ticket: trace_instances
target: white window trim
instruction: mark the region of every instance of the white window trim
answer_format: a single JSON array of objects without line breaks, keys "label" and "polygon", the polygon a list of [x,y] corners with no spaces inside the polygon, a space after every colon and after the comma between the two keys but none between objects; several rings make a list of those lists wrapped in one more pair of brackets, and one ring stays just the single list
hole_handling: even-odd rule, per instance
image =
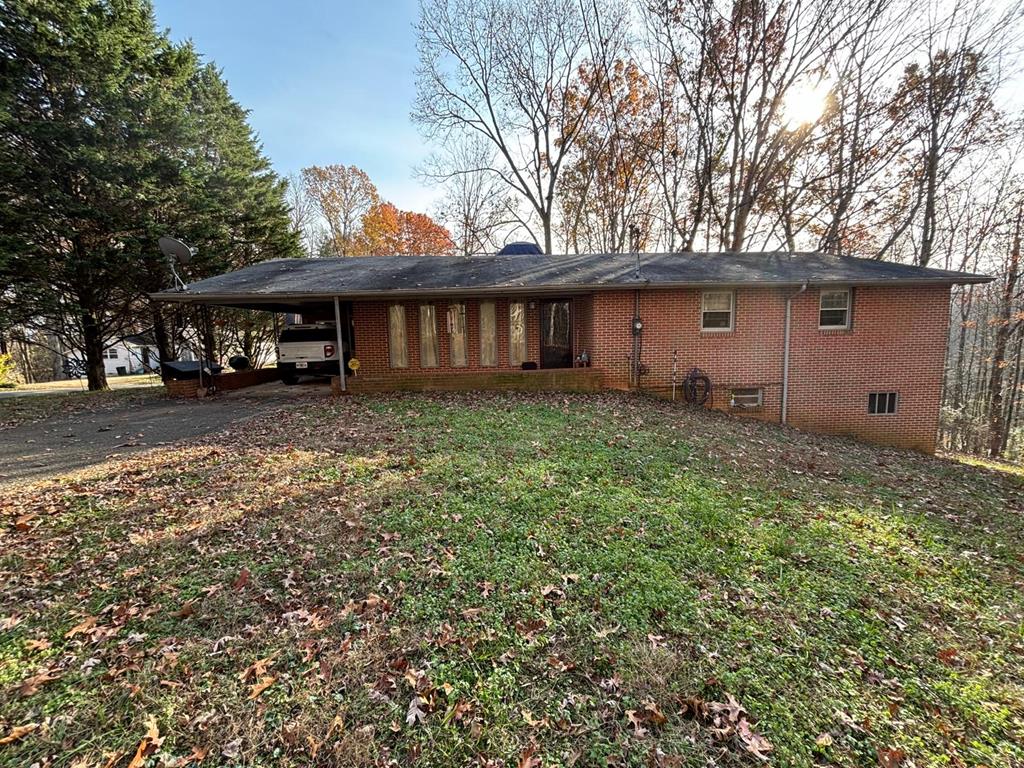
[{"label": "white window trim", "polygon": [[[702,292],[701,297],[700,329],[702,333],[730,333],[734,331],[735,325],[735,291],[714,290]],[[730,298],[729,319],[729,323],[728,327],[721,328],[717,327],[705,327],[704,322],[704,316],[707,311],[718,312],[723,310],[708,310],[705,308],[706,298],[710,294],[728,294]]]},{"label": "white window trim", "polygon": [[[851,326],[852,306],[852,290],[848,288],[844,289],[824,289],[819,291],[819,317],[818,330],[849,330]],[[842,325],[821,325],[821,312],[830,310],[822,307],[824,294],[845,293],[846,297],[846,322]]]},{"label": "white window trim", "polygon": [[[895,416],[900,412],[901,398],[899,391],[889,390],[868,393],[869,399],[868,416],[873,417],[878,417]],[[876,395],[876,404],[878,395],[891,395],[895,396],[894,410],[890,411],[877,411],[873,413],[870,410],[870,395]]]},{"label": "white window trim", "polygon": [[[763,387],[734,387],[729,389],[730,399],[730,408],[737,410],[754,410],[763,408],[764,404],[764,391]],[[752,405],[741,405],[736,402],[734,392],[745,390],[753,392],[756,397],[756,403]]]}]

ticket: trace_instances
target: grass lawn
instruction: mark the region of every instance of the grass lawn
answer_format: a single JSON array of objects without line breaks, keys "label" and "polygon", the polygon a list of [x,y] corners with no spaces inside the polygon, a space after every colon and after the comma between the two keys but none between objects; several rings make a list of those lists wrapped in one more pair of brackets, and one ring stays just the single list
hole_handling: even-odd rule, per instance
[{"label": "grass lawn", "polygon": [[520,396],[515,395],[316,399],[220,436],[139,454],[69,477],[0,492],[0,580],[0,765],[273,765],[678,766],[745,765],[1020,766],[1024,757],[1024,479],[1011,473],[795,433],[627,396]]},{"label": "grass lawn", "polygon": [[0,397],[0,431],[24,424],[52,418],[86,412],[95,412],[123,408],[150,398],[163,396],[164,390],[158,379],[153,385],[140,385],[95,392],[69,389],[67,393],[29,395],[9,397]]},{"label": "grass lawn", "polygon": [[[113,390],[125,389],[139,387],[162,386],[162,381],[159,375],[153,374],[137,374],[124,376],[108,375],[107,380],[108,387]],[[86,390],[86,382],[84,378],[47,382],[39,382],[27,384],[19,384],[15,387],[15,391],[34,391],[38,390],[47,392],[55,390],[66,390],[70,392],[81,392]]]}]

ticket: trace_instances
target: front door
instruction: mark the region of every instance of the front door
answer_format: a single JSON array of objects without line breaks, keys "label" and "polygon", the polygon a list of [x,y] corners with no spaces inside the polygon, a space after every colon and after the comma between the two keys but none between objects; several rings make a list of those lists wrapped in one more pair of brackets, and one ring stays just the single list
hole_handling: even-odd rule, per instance
[{"label": "front door", "polygon": [[540,354],[542,368],[568,368],[573,366],[571,307],[571,300],[544,301],[540,303],[540,333],[541,337]]}]

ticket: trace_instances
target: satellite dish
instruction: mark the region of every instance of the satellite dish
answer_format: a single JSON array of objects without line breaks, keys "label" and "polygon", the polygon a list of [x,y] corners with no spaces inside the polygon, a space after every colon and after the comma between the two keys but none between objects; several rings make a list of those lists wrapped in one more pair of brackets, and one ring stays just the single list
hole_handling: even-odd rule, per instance
[{"label": "satellite dish", "polygon": [[169,258],[184,266],[189,264],[191,259],[196,254],[194,250],[181,241],[171,237],[164,236],[159,238],[159,245],[164,255]]}]

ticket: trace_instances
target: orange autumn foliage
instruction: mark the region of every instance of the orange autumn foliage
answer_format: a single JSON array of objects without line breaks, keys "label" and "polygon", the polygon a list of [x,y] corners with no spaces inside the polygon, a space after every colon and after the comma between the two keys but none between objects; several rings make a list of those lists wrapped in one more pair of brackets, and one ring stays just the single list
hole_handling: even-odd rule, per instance
[{"label": "orange autumn foliage", "polygon": [[368,255],[450,255],[454,250],[454,244],[448,230],[435,222],[427,215],[398,209],[392,203],[382,202],[371,207],[362,218],[362,230],[359,240],[359,252]]}]

